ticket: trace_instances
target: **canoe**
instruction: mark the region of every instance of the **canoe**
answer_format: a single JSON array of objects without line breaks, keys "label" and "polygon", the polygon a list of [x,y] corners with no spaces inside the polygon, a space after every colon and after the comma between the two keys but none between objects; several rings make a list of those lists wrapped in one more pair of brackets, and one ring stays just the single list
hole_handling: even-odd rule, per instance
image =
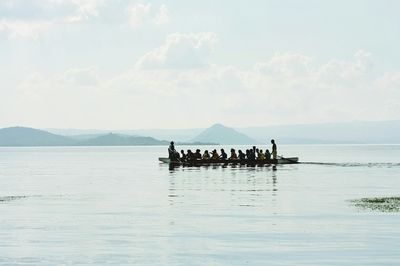
[{"label": "canoe", "polygon": [[172,161],[168,158],[163,157],[159,157],[159,161],[163,163],[181,165],[205,165],[226,164],[240,164],[259,165],[280,164],[294,164],[298,163],[299,159],[298,157],[290,157],[286,158],[281,157],[276,160],[257,160],[253,161],[245,160],[215,160],[211,159],[207,160],[196,160],[187,162],[173,161]]}]

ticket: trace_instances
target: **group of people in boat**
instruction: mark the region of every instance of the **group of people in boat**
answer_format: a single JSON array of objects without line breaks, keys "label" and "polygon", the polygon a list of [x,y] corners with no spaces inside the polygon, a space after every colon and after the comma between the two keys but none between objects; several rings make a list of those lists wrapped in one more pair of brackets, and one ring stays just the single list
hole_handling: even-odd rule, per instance
[{"label": "group of people in boat", "polygon": [[272,138],[271,142],[272,146],[272,150],[270,153],[269,149],[265,149],[265,153],[262,149],[258,149],[255,145],[251,149],[247,149],[243,151],[239,149],[236,153],[236,150],[232,148],[230,150],[230,155],[228,155],[222,147],[219,153],[215,148],[211,151],[206,150],[202,153],[200,149],[196,149],[196,152],[189,149],[187,151],[181,150],[180,153],[175,150],[174,142],[172,141],[168,149],[169,155],[169,160],[174,161],[189,162],[199,160],[247,160],[251,161],[262,160],[277,160],[277,147],[275,142]]}]

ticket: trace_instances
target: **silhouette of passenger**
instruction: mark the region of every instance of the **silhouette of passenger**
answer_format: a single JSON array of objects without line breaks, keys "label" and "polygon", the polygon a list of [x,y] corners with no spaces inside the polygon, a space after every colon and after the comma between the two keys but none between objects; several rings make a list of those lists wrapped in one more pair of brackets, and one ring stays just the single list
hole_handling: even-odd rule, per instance
[{"label": "silhouette of passenger", "polygon": [[231,151],[231,155],[229,159],[232,160],[237,160],[238,158],[237,153],[236,155],[235,149],[232,148]]},{"label": "silhouette of passenger", "polygon": [[265,152],[265,157],[267,160],[271,160],[271,154],[269,150],[267,149]]},{"label": "silhouette of passenger", "polygon": [[238,158],[241,160],[245,160],[246,158],[246,154],[243,153],[242,150],[238,150]]},{"label": "silhouette of passenger", "polygon": [[174,160],[176,156],[175,153],[176,151],[174,146],[174,142],[172,141],[171,141],[168,149],[169,159]]},{"label": "silhouette of passenger", "polygon": [[272,148],[272,157],[275,161],[277,158],[277,146],[274,139],[271,140]]},{"label": "silhouette of passenger", "polygon": [[215,148],[212,152],[212,154],[211,159],[216,160],[220,159],[219,158],[219,156],[216,149]]},{"label": "silhouette of passenger", "polygon": [[221,152],[220,159],[225,160],[227,159],[227,155],[224,150],[225,149],[221,149]]},{"label": "silhouette of passenger", "polygon": [[181,150],[181,159],[179,159],[183,162],[185,162],[187,160],[187,156],[184,152],[184,150]]},{"label": "silhouette of passenger", "polygon": [[202,157],[203,160],[207,160],[211,158],[210,157],[208,150],[205,150],[205,151]]},{"label": "silhouette of passenger", "polygon": [[195,156],[194,155],[195,159],[200,160],[202,159],[202,157],[200,149],[196,149]]}]

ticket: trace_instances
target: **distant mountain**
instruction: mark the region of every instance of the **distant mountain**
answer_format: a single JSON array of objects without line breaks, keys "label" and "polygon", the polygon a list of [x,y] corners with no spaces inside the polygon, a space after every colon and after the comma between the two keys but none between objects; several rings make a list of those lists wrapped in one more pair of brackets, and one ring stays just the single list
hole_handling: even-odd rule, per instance
[{"label": "distant mountain", "polygon": [[31,128],[23,127],[12,127],[0,129],[0,146],[60,146],[73,145],[74,141],[66,137],[50,133],[46,131]]},{"label": "distant mountain", "polygon": [[244,134],[239,132],[232,128],[226,127],[221,124],[216,124],[205,130],[192,140],[194,142],[209,142],[223,144],[255,144],[258,142]]},{"label": "distant mountain", "polygon": [[282,125],[259,127],[239,128],[240,131],[254,138],[259,141],[267,141],[272,138],[274,138],[281,143],[294,144],[347,144],[351,143],[355,144],[370,143],[368,144],[389,143],[400,143],[400,120],[393,121],[362,121],[339,123],[307,124],[293,125]]},{"label": "distant mountain", "polygon": [[[111,133],[105,134],[91,134],[71,136],[63,136],[47,132],[47,131],[32,128],[20,127],[12,127],[0,129],[0,147],[33,146],[145,146],[168,145],[170,141],[159,140],[152,137],[136,136]],[[183,144],[194,145],[203,145],[210,144],[209,142],[205,143],[178,143],[176,144],[185,145]]]},{"label": "distant mountain", "polygon": [[186,143],[194,137],[201,133],[204,129],[199,128],[191,129],[150,129],[120,130],[107,130],[85,129],[63,129],[50,128],[46,129],[43,129],[54,134],[66,136],[71,137],[77,139],[84,139],[91,138],[95,135],[99,136],[102,135],[108,134],[111,132],[118,134],[126,135],[149,136],[157,139],[168,140],[173,140],[177,142],[184,142]]},{"label": "distant mountain", "polygon": [[109,133],[109,134],[98,136],[94,138],[85,140],[79,142],[79,145],[86,146],[140,146],[163,145],[167,145],[170,143],[167,141],[163,141],[155,139],[151,137],[133,136]]}]

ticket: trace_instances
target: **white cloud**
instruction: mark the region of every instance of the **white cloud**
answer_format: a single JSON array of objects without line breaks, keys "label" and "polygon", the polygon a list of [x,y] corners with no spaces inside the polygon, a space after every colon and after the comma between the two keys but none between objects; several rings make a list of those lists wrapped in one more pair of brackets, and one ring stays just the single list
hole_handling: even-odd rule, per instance
[{"label": "white cloud", "polygon": [[62,76],[60,80],[72,85],[77,86],[97,86],[100,80],[99,76],[97,73],[96,68],[92,67],[91,67],[86,68],[72,69],[66,71]]},{"label": "white cloud", "polygon": [[14,20],[2,19],[0,22],[0,32],[7,32],[11,38],[20,36],[21,37],[30,37],[36,40],[42,33],[47,31],[52,28],[54,23],[49,21],[34,21],[18,20]]},{"label": "white cloud", "polygon": [[159,8],[157,14],[153,11],[154,9],[150,3],[145,4],[141,3],[137,3],[128,7],[128,11],[129,15],[129,22],[131,27],[135,29],[139,28],[145,24],[153,23],[159,26],[168,23],[170,19],[168,10],[167,6],[163,4]]},{"label": "white cloud", "polygon": [[144,4],[138,3],[140,4],[135,4],[129,7],[129,10],[130,24],[132,28],[137,28],[142,25],[145,19],[146,20],[148,15],[150,11],[151,5],[149,4]]},{"label": "white cloud", "polygon": [[59,26],[86,20],[98,16],[98,7],[102,4],[102,0],[53,0],[31,1],[10,0],[0,5],[3,9],[4,14],[2,18],[0,16],[0,32],[4,32],[11,37],[28,37],[36,39],[44,33]]},{"label": "white cloud", "polygon": [[[351,60],[332,60],[323,64],[315,63],[312,58],[301,54],[281,53],[264,62],[256,63],[253,67],[245,68],[217,65],[202,60],[202,67],[166,67],[166,59],[153,68],[133,68],[109,78],[101,78],[94,67],[69,70],[57,78],[48,78],[43,75],[33,75],[22,84],[16,100],[10,99],[14,104],[14,120],[18,122],[16,110],[27,108],[34,111],[18,119],[46,119],[51,120],[51,116],[62,117],[66,116],[71,126],[108,127],[178,127],[184,124],[188,127],[203,125],[218,121],[234,125],[264,125],[272,123],[302,123],[365,120],[400,119],[400,76],[399,72],[384,73],[380,75],[373,75],[368,66],[372,58],[367,61],[360,60],[356,54]],[[209,38],[196,36],[193,41],[190,37],[192,47],[202,46]],[[190,34],[184,37],[180,35],[174,36],[172,40],[187,38]],[[160,114],[169,117],[177,117],[173,121],[164,119]],[[53,110],[52,115],[45,111]],[[164,55],[168,57],[169,53],[165,51]],[[75,108],[70,108],[72,101]],[[59,126],[49,122],[48,125]]]},{"label": "white cloud", "polygon": [[207,66],[207,60],[210,53],[217,40],[216,34],[212,32],[205,32],[203,33],[190,33],[186,34],[180,33],[175,33],[168,36],[165,43],[160,47],[146,54],[141,58],[138,61],[136,65],[138,68],[145,69],[169,68],[174,69],[189,69]]},{"label": "white cloud", "polygon": [[158,12],[155,16],[153,20],[156,25],[168,24],[166,23],[168,23],[170,19],[169,16],[169,12],[167,7],[165,6],[167,5],[161,5]]}]

